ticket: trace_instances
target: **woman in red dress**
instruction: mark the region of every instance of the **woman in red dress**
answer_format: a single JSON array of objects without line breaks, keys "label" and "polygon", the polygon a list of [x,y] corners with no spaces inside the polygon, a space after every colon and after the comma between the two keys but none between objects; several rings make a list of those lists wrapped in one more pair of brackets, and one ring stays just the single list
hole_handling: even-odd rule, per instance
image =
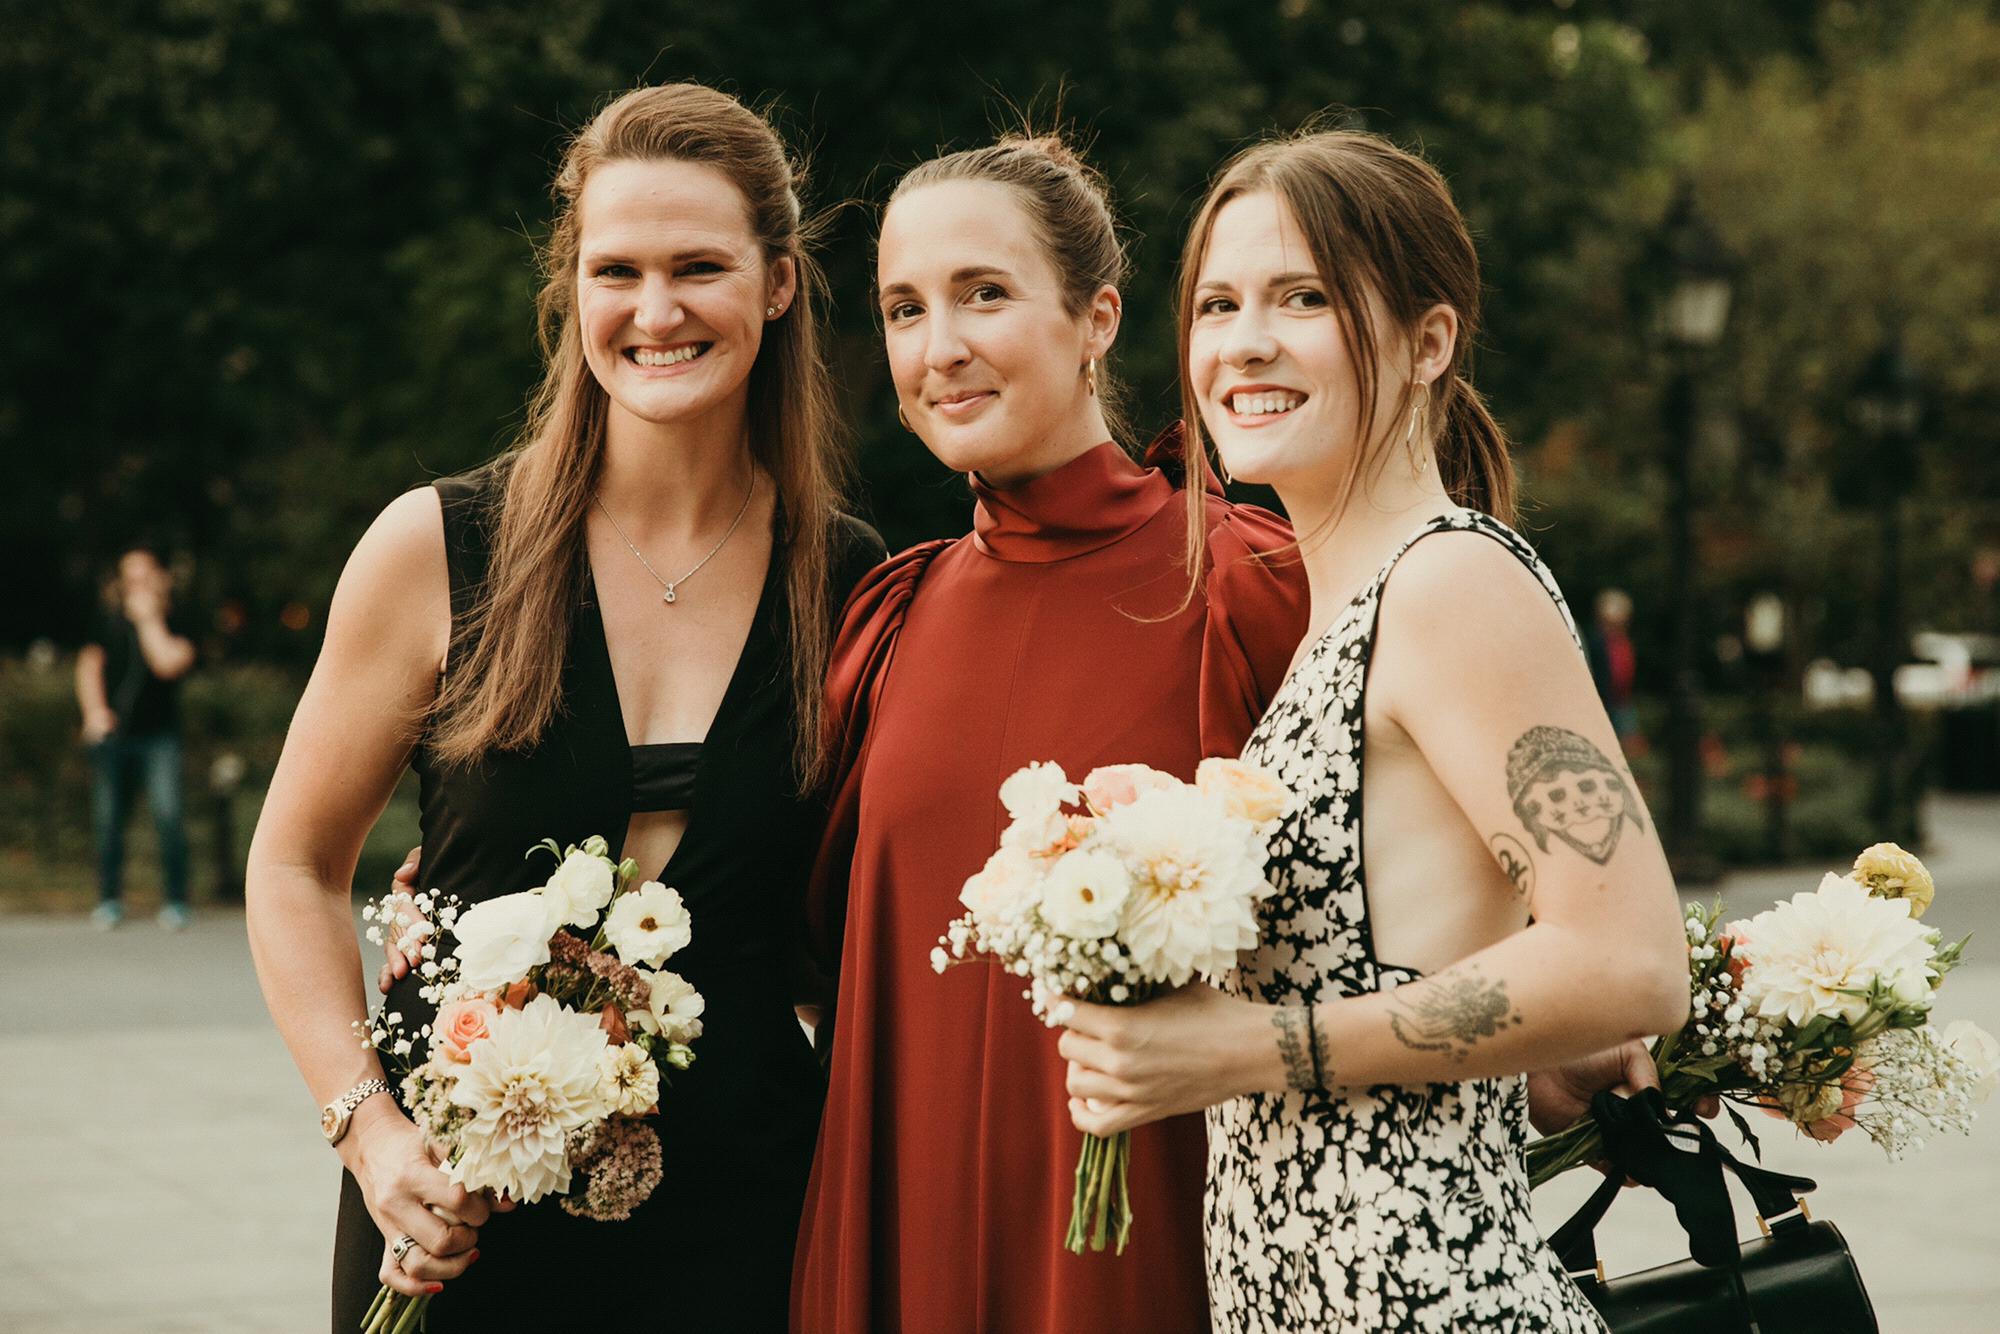
[{"label": "woman in red dress", "polygon": [[[900,181],[883,222],[879,267],[881,315],[903,420],[944,463],[969,475],[975,503],[971,534],[915,547],[881,566],[854,593],[835,649],[829,687],[841,765],[812,908],[820,961],[839,961],[828,1098],[795,1264],[792,1328],[813,1334],[1081,1329],[1171,1334],[1208,1328],[1201,1245],[1204,1132],[1198,1117],[1170,1118],[1133,1138],[1131,1196],[1136,1219],[1125,1255],[1064,1250],[1079,1138],[1070,1126],[1057,1038],[1033,1017],[1018,980],[986,965],[935,973],[928,959],[967,879],[993,851],[1005,818],[996,793],[1006,775],[1032,760],[1055,760],[1077,776],[1102,763],[1140,762],[1187,777],[1204,755],[1235,755],[1261,713],[1303,631],[1304,588],[1295,565],[1254,560],[1292,539],[1275,515],[1207,497],[1205,577],[1189,599],[1189,505],[1176,475],[1132,460],[1113,440],[1112,384],[1104,365],[1118,329],[1125,262],[1101,182],[1056,139],[1016,139],[927,162]],[[1147,456],[1174,457],[1171,438]]]}]

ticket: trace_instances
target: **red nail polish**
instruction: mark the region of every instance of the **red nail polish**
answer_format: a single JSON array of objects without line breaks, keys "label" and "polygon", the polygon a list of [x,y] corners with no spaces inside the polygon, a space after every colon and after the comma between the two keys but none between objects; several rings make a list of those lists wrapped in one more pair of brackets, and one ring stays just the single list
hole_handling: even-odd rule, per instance
[{"label": "red nail polish", "polygon": [[475,1249],[469,1254],[468,1263],[475,1261],[479,1258],[479,1251]]},{"label": "red nail polish", "polygon": [[426,1285],[426,1292],[431,1295],[435,1295],[443,1292],[443,1284],[440,1282],[434,1282]]}]

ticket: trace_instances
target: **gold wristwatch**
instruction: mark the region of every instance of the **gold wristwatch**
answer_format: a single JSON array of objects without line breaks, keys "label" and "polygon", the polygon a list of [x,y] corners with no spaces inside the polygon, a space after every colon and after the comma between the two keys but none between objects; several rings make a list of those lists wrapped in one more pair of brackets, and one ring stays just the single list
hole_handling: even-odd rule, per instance
[{"label": "gold wristwatch", "polygon": [[370,1096],[389,1091],[387,1084],[379,1078],[370,1078],[358,1084],[322,1108],[321,1128],[329,1145],[337,1144],[347,1132],[354,1110]]}]

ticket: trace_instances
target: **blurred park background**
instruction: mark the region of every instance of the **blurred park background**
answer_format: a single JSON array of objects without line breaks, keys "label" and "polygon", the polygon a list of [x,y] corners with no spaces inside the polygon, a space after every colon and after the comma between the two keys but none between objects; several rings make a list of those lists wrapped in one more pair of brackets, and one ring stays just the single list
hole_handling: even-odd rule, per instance
[{"label": "blurred park background", "polygon": [[[894,547],[968,527],[967,495],[897,424],[870,296],[875,207],[904,166],[1032,120],[1069,124],[1113,182],[1137,259],[1118,356],[1145,432],[1174,414],[1171,279],[1182,229],[1210,169],[1249,138],[1324,111],[1422,150],[1447,172],[1479,238],[1491,295],[1477,378],[1517,442],[1530,533],[1586,623],[1600,592],[1627,592],[1637,693],[1633,759],[1687,883],[1748,863],[1845,858],[1876,837],[1920,842],[1924,792],[2000,785],[2000,5],[1972,0],[1486,0],[1111,0],[1089,5],[963,0],[930,17],[886,0],[657,7],[588,0],[98,0],[90,5],[6,0],[0,70],[0,442],[11,479],[0,500],[0,908],[86,910],[91,900],[87,783],[70,667],[122,542],[164,543],[203,661],[185,696],[197,904],[240,894],[236,869],[347,550],[397,492],[483,460],[510,441],[534,377],[532,242],[547,224],[547,181],[563,137],[612,92],[642,81],[699,78],[766,108],[810,162],[810,206],[826,210],[839,359],[870,514]],[[373,888],[415,837],[408,795],[385,818],[360,874]],[[151,890],[147,829],[134,826],[134,900]]]}]

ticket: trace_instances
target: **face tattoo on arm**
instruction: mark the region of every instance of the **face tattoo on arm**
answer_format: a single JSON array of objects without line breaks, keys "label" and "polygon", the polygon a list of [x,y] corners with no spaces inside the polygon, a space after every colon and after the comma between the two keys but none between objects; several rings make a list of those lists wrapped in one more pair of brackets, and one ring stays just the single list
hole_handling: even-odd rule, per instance
[{"label": "face tattoo on arm", "polygon": [[1509,793],[1514,809],[1540,850],[1547,852],[1551,833],[1601,867],[1615,854],[1625,820],[1644,828],[1631,787],[1602,751],[1584,737],[1559,727],[1537,726],[1524,733],[1512,746],[1506,765]]}]

